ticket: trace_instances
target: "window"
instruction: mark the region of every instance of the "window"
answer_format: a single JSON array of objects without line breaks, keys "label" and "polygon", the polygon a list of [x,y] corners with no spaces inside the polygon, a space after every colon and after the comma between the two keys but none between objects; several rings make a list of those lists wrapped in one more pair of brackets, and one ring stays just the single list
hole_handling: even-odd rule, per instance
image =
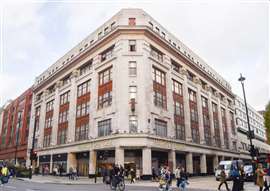
[{"label": "window", "polygon": [[236,151],[237,151],[237,142],[233,141],[232,144],[233,142],[233,150]]},{"label": "window", "polygon": [[68,115],[69,111],[67,109],[66,111],[60,112],[59,115],[59,119],[58,123],[61,124],[59,123],[64,123],[68,121]]},{"label": "window", "polygon": [[45,119],[45,128],[49,128],[52,127],[52,117],[49,117]]},{"label": "window", "polygon": [[174,80],[173,79],[172,89],[173,93],[180,95],[182,95],[182,84]]},{"label": "window", "polygon": [[130,116],[129,119],[129,129],[130,133],[137,133],[137,129],[138,125],[137,116]]},{"label": "window", "polygon": [[40,112],[41,108],[39,105],[37,108],[36,106],[35,112],[35,116],[38,117],[40,116]]},{"label": "window", "polygon": [[156,135],[159,136],[163,137],[167,137],[167,122],[162,120],[156,119],[155,120],[155,125]]},{"label": "window", "polygon": [[113,55],[114,45],[110,47],[104,51],[100,54],[101,58],[101,62],[102,62],[109,59],[113,57]]},{"label": "window", "polygon": [[154,67],[153,68],[153,81],[164,86],[165,86],[165,81],[166,77],[165,76],[165,72],[162,71]]},{"label": "window", "polygon": [[159,31],[161,30],[157,27],[155,27],[157,33],[161,32]]},{"label": "window", "polygon": [[191,119],[191,123],[192,122],[198,123],[198,113],[196,108],[190,108],[190,113],[191,117],[190,115]]},{"label": "window", "polygon": [[99,32],[98,34],[98,38],[99,40],[102,36],[102,32]]},{"label": "window", "polygon": [[174,101],[174,114],[178,116],[184,117],[184,109],[183,104],[177,101]]},{"label": "window", "polygon": [[163,62],[163,56],[164,54],[156,48],[152,46],[150,46],[151,50],[150,51],[150,55],[154,58],[161,62]]},{"label": "window", "polygon": [[105,107],[110,106],[112,102],[112,82],[111,75],[112,77],[111,70],[112,72],[112,67],[109,68],[99,73],[99,81],[98,98],[98,108],[102,108]]},{"label": "window", "polygon": [[136,24],[136,18],[129,18],[129,26],[135,26]]},{"label": "window", "polygon": [[64,94],[60,95],[60,105],[62,105],[68,103],[70,98],[70,91],[65,92]]},{"label": "window", "polygon": [[81,84],[77,87],[77,97],[79,97],[86,94],[90,92],[90,80],[87,81]]},{"label": "window", "polygon": [[89,101],[87,102],[85,102],[79,105],[77,105],[76,112],[76,116],[79,117],[84,116],[89,114]]},{"label": "window", "polygon": [[192,91],[194,90],[188,89],[189,96],[189,100],[193,102],[196,102],[196,92]]},{"label": "window", "polygon": [[49,147],[50,145],[51,139],[51,135],[49,134],[50,135],[45,135],[44,138],[43,143],[43,147]]},{"label": "window", "polygon": [[87,140],[88,138],[89,124],[83,124],[80,126],[76,127],[75,134],[75,141],[78,141]]},{"label": "window", "polygon": [[115,22],[114,22],[112,23],[111,24],[111,29],[114,29],[116,25],[115,26]]},{"label": "window", "polygon": [[171,60],[171,65],[173,70],[179,73],[180,73],[180,71],[181,65],[177,63],[177,62],[172,59]]},{"label": "window", "polygon": [[111,81],[112,79],[112,67],[109,68],[99,73],[99,85],[103,85]]},{"label": "window", "polygon": [[108,120],[99,121],[98,124],[98,135],[99,137],[104,136],[110,135],[111,133],[111,119],[106,119]]},{"label": "window", "polygon": [[217,105],[214,103],[212,103],[212,107],[213,113],[217,113]]},{"label": "window", "polygon": [[137,90],[137,86],[129,86],[129,91],[130,99],[136,99]]},{"label": "window", "polygon": [[54,84],[47,89],[49,94],[53,93],[54,91],[55,93],[55,84]]},{"label": "window", "polygon": [[149,21],[150,28],[153,29],[153,23]]},{"label": "window", "polygon": [[136,51],[136,40],[129,40],[129,51],[134,52]]},{"label": "window", "polygon": [[107,34],[109,30],[109,27],[106,27],[104,30],[104,34]]},{"label": "window", "polygon": [[165,76],[165,73],[158,69],[154,67],[153,68],[153,82],[154,98],[154,102],[155,106],[165,108],[166,110],[167,106],[166,93]]},{"label": "window", "polygon": [[58,131],[57,142],[59,144],[65,144],[67,139],[67,128],[64,128]]},{"label": "window", "polygon": [[208,102],[207,98],[206,98],[202,96],[201,98],[202,102],[202,107],[204,108],[208,108]]},{"label": "window", "polygon": [[129,61],[129,75],[132,76],[136,76],[137,74],[137,65],[136,61]]},{"label": "window", "polygon": [[79,68],[80,75],[82,75],[86,73],[91,70],[92,66],[93,59],[92,59],[88,61],[80,67]]},{"label": "window", "polygon": [[176,132],[175,133],[176,139],[183,140],[185,140],[185,128],[184,124],[181,124],[175,123],[175,130]]},{"label": "window", "polygon": [[71,74],[69,74],[63,78],[62,81],[63,85],[64,85],[68,84],[71,80]]},{"label": "window", "polygon": [[54,100],[47,102],[46,105],[46,112],[52,111],[53,110],[53,106]]},{"label": "window", "polygon": [[193,81],[194,81],[195,75],[189,71],[187,71],[187,76],[188,80]]},{"label": "window", "polygon": [[162,38],[164,38],[165,40],[166,35],[163,31],[161,34]]},{"label": "window", "polygon": [[198,143],[199,145],[200,142],[199,129],[194,127],[192,129],[191,127],[192,139],[194,143]]}]

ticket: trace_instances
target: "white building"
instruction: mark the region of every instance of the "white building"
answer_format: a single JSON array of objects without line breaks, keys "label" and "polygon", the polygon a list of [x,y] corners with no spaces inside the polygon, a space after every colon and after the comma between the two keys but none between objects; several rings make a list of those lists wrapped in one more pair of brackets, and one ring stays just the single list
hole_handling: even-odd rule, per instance
[{"label": "white building", "polygon": [[[36,79],[34,87],[33,111],[29,140],[32,140],[35,119],[37,124],[36,143],[36,150],[38,154],[37,165],[41,168],[48,165],[51,171],[55,165],[62,165],[67,172],[71,166],[77,167],[80,174],[92,176],[97,169],[117,163],[129,168],[137,168],[144,179],[150,178],[152,173],[152,166],[156,169],[163,164],[168,165],[174,170],[178,164],[184,166],[189,173],[198,174],[212,173],[220,160],[225,159],[239,158],[237,134],[235,126],[234,109],[234,95],[229,84],[198,56],[145,12],[140,9],[123,9],[81,42],[40,75]],[[241,158],[249,158],[248,154],[242,154]]]},{"label": "white building", "polygon": [[[270,146],[266,142],[266,130],[264,124],[264,117],[248,104],[248,111],[250,126],[251,130],[254,131],[255,137],[253,141],[254,145],[262,152],[270,152]],[[249,149],[250,145],[250,143],[247,137],[247,133],[248,129],[247,120],[246,110],[244,100],[238,96],[236,96],[235,99],[235,108],[236,126],[238,130],[239,144],[239,146],[240,152],[244,152],[247,153]]]}]

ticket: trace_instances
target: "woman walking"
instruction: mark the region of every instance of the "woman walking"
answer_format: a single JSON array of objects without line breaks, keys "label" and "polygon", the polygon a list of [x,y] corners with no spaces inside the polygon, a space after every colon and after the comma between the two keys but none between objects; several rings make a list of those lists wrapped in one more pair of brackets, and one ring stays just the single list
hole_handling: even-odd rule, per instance
[{"label": "woman walking", "polygon": [[256,171],[257,178],[256,183],[259,187],[259,191],[263,191],[264,182],[264,178],[263,178],[265,174],[263,170],[261,162],[260,164],[259,162],[258,167]]}]

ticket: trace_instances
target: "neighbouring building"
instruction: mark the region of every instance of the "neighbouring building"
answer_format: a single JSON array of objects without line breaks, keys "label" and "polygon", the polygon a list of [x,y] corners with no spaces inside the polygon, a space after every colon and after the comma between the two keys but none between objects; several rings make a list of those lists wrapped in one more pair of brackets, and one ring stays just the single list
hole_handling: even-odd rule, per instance
[{"label": "neighbouring building", "polygon": [[32,88],[30,88],[21,95],[14,100],[8,101],[2,108],[0,112],[1,119],[0,126],[1,131],[0,132],[1,136],[0,151],[0,160],[6,161],[18,165],[25,165],[27,156],[27,146],[29,127],[30,123],[32,98]]},{"label": "neighbouring building", "polygon": [[238,148],[237,130],[235,125],[234,104],[234,97],[230,84],[185,45],[145,12],[140,9],[123,9],[67,53],[35,79],[29,144],[30,149],[33,136],[34,123],[36,124],[35,149],[38,156],[37,165],[41,169],[47,166],[51,173],[53,168],[62,166],[64,171],[68,173],[70,167],[76,167],[80,175],[93,176],[97,170],[117,163],[129,168],[137,169],[143,179],[150,179],[153,166],[156,170],[162,165],[168,165],[174,170],[178,164],[184,166],[190,174],[211,174],[220,160],[244,158],[249,159],[249,154],[240,154]]},{"label": "neighbouring building", "polygon": [[[259,152],[266,153],[270,153],[270,146],[267,142],[266,133],[266,129],[264,123],[264,117],[252,107],[248,104],[248,112],[251,131],[253,131],[255,136],[254,140],[253,138],[253,143],[255,147],[259,149]],[[248,128],[246,110],[244,100],[238,96],[236,96],[235,99],[235,106],[236,126],[238,131],[239,145],[239,149],[240,153],[245,155],[249,153],[250,145],[250,144],[249,140],[247,136]]]}]

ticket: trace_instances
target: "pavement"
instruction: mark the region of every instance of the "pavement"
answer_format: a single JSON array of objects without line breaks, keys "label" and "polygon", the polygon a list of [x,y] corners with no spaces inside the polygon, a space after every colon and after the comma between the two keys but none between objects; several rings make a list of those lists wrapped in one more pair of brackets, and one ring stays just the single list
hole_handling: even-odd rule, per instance
[{"label": "pavement", "polygon": [[[23,191],[41,191],[45,190],[56,191],[67,191],[71,190],[82,191],[94,191],[111,190],[107,185],[102,184],[102,179],[100,178],[97,179],[97,183],[94,182],[94,179],[90,179],[86,177],[81,177],[77,180],[69,180],[68,177],[50,176],[43,176],[35,176],[31,179],[25,178],[20,178],[9,184],[7,184],[11,186],[14,184],[16,188],[15,190],[21,191],[20,189],[24,189]],[[213,191],[217,190],[219,183],[220,182],[216,181],[214,176],[209,176],[205,177],[193,177],[189,179],[188,191]],[[137,190],[144,191],[150,191],[154,190],[157,191],[158,182],[146,181],[138,181],[134,184],[130,184],[129,181],[126,181],[126,190],[129,191]],[[258,187],[255,186],[253,182],[245,182],[245,191],[257,191]],[[232,187],[232,181],[229,181],[228,184],[231,189]],[[173,190],[177,190],[175,187],[175,181],[173,181]],[[23,187],[24,185],[29,186],[28,190]],[[225,190],[224,186],[221,190]]]}]

